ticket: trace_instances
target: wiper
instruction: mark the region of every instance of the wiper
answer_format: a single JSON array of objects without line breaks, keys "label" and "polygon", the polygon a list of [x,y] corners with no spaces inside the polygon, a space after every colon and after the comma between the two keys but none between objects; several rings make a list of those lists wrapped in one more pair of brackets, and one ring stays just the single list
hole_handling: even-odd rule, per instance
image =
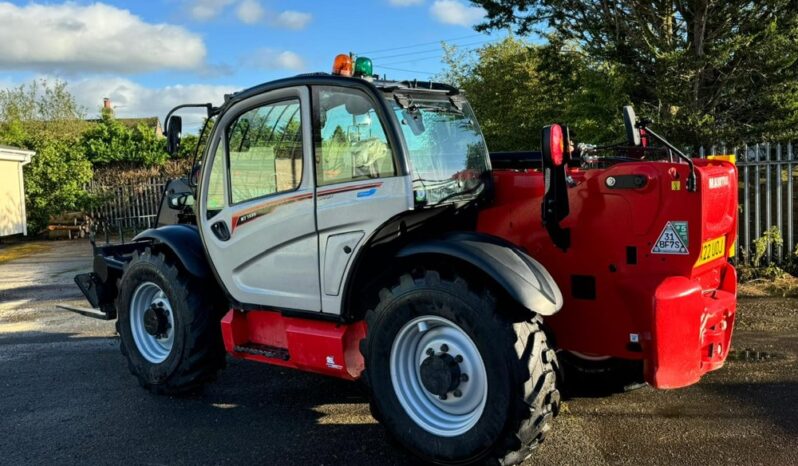
[{"label": "wiper", "polygon": [[464,114],[463,107],[464,99],[459,96],[453,96],[448,99],[448,101],[453,107],[447,108],[426,103],[420,103],[413,100],[410,96],[399,93],[394,93],[393,96],[396,103],[404,110],[411,112],[416,112],[420,110],[429,110],[437,112],[443,112],[459,114]]},{"label": "wiper", "polygon": [[[444,189],[447,185],[458,184],[461,181],[453,178],[435,180],[435,179],[417,178],[411,181],[421,183],[423,190],[428,191],[438,189]],[[435,204],[439,204],[456,197],[470,194],[485,186],[484,176],[480,176],[479,178],[475,178],[479,182],[472,187],[466,190],[453,192],[434,202]]]},{"label": "wiper", "polygon": [[485,186],[485,182],[483,178],[479,178],[479,183],[467,190],[458,192],[452,193],[436,201],[436,204],[441,204],[445,202],[450,199],[460,196],[471,194],[481,188]]}]

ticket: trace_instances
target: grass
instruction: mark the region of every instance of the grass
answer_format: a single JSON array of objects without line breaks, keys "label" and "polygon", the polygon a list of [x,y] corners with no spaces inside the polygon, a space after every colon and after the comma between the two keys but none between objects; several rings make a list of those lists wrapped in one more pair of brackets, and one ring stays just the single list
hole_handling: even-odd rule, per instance
[{"label": "grass", "polygon": [[774,279],[757,278],[740,284],[738,288],[738,295],[744,297],[761,297],[776,296],[783,297],[798,298],[798,277],[785,273]]},{"label": "grass", "polygon": [[33,254],[49,250],[51,246],[48,244],[40,242],[25,242],[23,243],[12,244],[7,246],[0,246],[0,264],[21,258]]}]

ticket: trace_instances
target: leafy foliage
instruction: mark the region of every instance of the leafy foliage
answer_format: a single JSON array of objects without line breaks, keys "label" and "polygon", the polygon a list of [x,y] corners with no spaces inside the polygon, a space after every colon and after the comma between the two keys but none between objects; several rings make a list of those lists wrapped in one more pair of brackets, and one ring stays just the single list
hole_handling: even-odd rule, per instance
[{"label": "leafy foliage", "polygon": [[474,109],[491,150],[530,150],[539,146],[541,127],[552,122],[565,122],[570,126],[575,137],[581,141],[596,143],[614,142],[620,138],[622,129],[619,110],[628,99],[623,92],[624,82],[612,67],[593,62],[570,44],[554,40],[545,46],[531,45],[517,38],[511,37],[477,50],[477,57],[466,55],[455,47],[444,45],[444,59],[449,68],[438,78],[464,89]]},{"label": "leafy foliage", "polygon": [[761,237],[758,238],[753,241],[753,247],[754,247],[752,260],[755,266],[760,266],[765,255],[771,247],[783,247],[783,240],[780,229],[776,226],[772,226],[764,232]]},{"label": "leafy foliage", "polygon": [[162,165],[168,158],[163,139],[157,137],[152,129],[142,125],[132,128],[127,127],[115,118],[112,111],[108,109],[103,109],[100,120],[89,128],[82,136],[82,143],[86,150],[87,158],[95,165],[100,165],[121,162],[136,162],[145,166]]},{"label": "leafy foliage", "polygon": [[771,248],[782,248],[784,245],[784,241],[778,226],[771,226],[758,238],[753,241],[753,248],[750,252],[751,266],[742,265],[738,269],[739,279],[743,282],[759,279],[774,280],[783,276],[788,272],[794,274],[798,271],[795,267],[796,259],[798,259],[798,246],[795,252],[782,263],[778,264],[773,262],[763,263],[763,259]]},{"label": "leafy foliage", "polygon": [[633,102],[643,114],[654,119],[675,142],[694,145],[711,140],[724,140],[732,144],[753,136],[795,137],[798,117],[798,9],[795,0],[747,1],[673,0],[652,2],[644,0],[588,2],[577,0],[472,0],[487,10],[487,19],[476,30],[487,30],[514,27],[518,34],[548,32],[561,41],[574,41],[592,60],[611,67],[623,77]]},{"label": "leafy foliage", "polygon": [[66,85],[62,82],[48,83],[46,79],[16,88],[0,91],[0,143],[36,151],[36,155],[25,168],[25,185],[28,220],[32,231],[38,231],[46,225],[50,215],[72,210],[79,210],[86,207],[90,201],[90,196],[82,188],[92,177],[92,169],[80,141],[80,136],[87,126],[83,119],[83,112],[66,89]]},{"label": "leafy foliage", "polygon": [[83,187],[93,178],[93,168],[118,164],[145,166],[161,166],[168,158],[163,139],[156,136],[153,130],[142,125],[131,129],[115,119],[110,111],[104,111],[97,122],[85,120],[85,110],[78,105],[68,90],[65,82],[39,80],[12,89],[0,90],[0,143],[37,152],[30,164],[25,166],[25,186],[28,223],[31,231],[39,231],[46,226],[50,215],[88,208],[93,200]]}]

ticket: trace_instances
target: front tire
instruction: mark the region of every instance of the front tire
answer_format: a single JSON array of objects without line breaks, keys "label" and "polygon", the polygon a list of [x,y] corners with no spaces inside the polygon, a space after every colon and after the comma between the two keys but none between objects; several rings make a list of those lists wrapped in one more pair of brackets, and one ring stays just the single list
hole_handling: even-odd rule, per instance
[{"label": "front tire", "polygon": [[221,336],[220,314],[213,304],[215,300],[207,293],[208,285],[204,286],[173,263],[163,254],[154,254],[148,247],[144,252],[135,254],[124,270],[119,286],[119,292],[116,303],[118,315],[117,328],[120,338],[120,350],[127,360],[129,369],[143,387],[153,392],[161,394],[181,394],[195,390],[213,379],[225,363],[225,353]]},{"label": "front tire", "polygon": [[366,378],[371,390],[372,408],[389,433],[402,444],[424,460],[444,464],[462,464],[483,461],[505,464],[517,464],[526,459],[544,438],[559,407],[559,393],[555,385],[555,352],[549,347],[538,316],[519,322],[513,322],[501,313],[490,293],[471,291],[463,278],[443,279],[434,271],[427,271],[421,276],[402,275],[398,285],[380,292],[380,303],[366,315],[368,332],[360,347],[366,363]]}]

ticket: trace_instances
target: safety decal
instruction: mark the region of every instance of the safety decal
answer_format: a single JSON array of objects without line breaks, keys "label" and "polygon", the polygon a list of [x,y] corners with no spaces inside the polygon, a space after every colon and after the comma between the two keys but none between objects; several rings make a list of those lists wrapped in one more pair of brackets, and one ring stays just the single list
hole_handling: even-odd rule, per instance
[{"label": "safety decal", "polygon": [[669,221],[666,224],[654,245],[651,251],[654,254],[666,254],[685,255],[689,254],[687,247],[688,243],[688,223],[685,221]]}]

